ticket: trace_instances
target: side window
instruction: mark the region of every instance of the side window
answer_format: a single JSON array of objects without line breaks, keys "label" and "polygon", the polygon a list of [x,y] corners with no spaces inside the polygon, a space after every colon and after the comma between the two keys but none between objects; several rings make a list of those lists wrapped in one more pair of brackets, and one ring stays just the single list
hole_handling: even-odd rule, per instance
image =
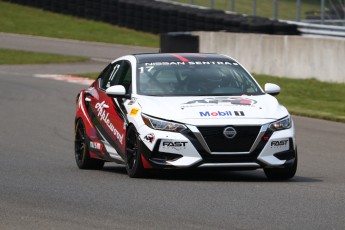
[{"label": "side window", "polygon": [[129,62],[125,61],[124,61],[121,66],[120,72],[119,75],[118,81],[115,82],[115,84],[119,85],[123,85],[125,88],[127,93],[130,92],[131,92],[132,74],[131,66]]},{"label": "side window", "polygon": [[111,64],[103,71],[103,72],[100,77],[101,78],[100,83],[100,85],[102,89],[106,89],[111,86],[116,84],[115,83],[115,82],[119,73],[122,61]]},{"label": "side window", "polygon": [[108,79],[107,75],[108,77],[110,73],[112,68],[112,64],[109,64],[109,65],[105,67],[105,68],[100,74],[98,77],[99,84],[100,88],[104,88],[102,87],[104,84],[104,82],[107,77]]}]

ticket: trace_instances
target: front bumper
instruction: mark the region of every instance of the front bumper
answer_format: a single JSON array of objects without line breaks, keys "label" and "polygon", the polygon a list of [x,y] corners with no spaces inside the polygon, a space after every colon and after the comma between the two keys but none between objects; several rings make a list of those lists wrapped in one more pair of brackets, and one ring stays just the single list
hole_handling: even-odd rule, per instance
[{"label": "front bumper", "polygon": [[[139,131],[141,141],[140,146],[141,152],[153,168],[219,168],[250,169],[269,167],[284,167],[290,164],[294,159],[296,155],[296,147],[294,127],[284,130],[272,132],[268,127],[268,124],[259,126],[257,134],[250,141],[249,145],[242,143],[246,141],[244,132],[241,139],[229,142],[229,144],[233,145],[237,144],[245,147],[230,147],[223,151],[207,142],[208,137],[195,126],[187,125],[188,129],[180,133],[168,132],[164,131],[154,130],[146,126],[141,127]],[[222,139],[218,141],[226,142],[228,140]],[[147,136],[154,137],[148,140]],[[223,147],[227,144],[222,143]],[[229,126],[223,126],[222,129]],[[232,126],[238,129],[240,129],[236,126]]]}]

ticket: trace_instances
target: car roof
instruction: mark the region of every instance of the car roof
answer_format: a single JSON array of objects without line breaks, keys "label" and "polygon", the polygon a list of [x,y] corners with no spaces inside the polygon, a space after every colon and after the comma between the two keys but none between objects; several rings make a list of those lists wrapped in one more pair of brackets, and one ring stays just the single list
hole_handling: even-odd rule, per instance
[{"label": "car roof", "polygon": [[153,53],[151,54],[135,54],[133,55],[137,60],[138,63],[161,62],[200,62],[211,61],[234,62],[234,60],[227,56],[219,54],[201,53]]}]

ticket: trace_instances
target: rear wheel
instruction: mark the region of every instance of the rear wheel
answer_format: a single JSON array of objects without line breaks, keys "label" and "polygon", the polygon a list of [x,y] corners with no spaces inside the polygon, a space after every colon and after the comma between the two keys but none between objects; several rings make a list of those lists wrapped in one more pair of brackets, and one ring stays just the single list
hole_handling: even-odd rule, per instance
[{"label": "rear wheel", "polygon": [[294,177],[295,174],[297,170],[297,150],[296,152],[296,157],[294,162],[292,166],[284,168],[264,168],[264,172],[266,176],[268,179],[277,180],[287,180],[293,177]]},{"label": "rear wheel", "polygon": [[103,168],[104,164],[104,162],[105,161],[96,159],[90,158],[89,151],[89,145],[88,147],[89,140],[86,134],[85,127],[83,122],[80,118],[77,122],[75,130],[75,157],[77,166],[81,169],[99,169]]},{"label": "rear wheel", "polygon": [[126,168],[129,177],[136,178],[144,177],[146,171],[143,166],[141,158],[141,154],[139,150],[139,141],[138,134],[134,126],[130,126],[128,129],[126,139],[126,155],[127,159]]}]

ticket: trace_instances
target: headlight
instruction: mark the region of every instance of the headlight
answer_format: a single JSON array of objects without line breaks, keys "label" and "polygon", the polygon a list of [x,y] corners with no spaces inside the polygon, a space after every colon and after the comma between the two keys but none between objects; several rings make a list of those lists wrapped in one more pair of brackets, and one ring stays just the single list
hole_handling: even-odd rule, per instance
[{"label": "headlight", "polygon": [[288,116],[284,118],[275,122],[271,123],[269,127],[272,131],[275,131],[287,129],[291,128],[292,123],[291,118],[292,117]]},{"label": "headlight", "polygon": [[142,114],[142,117],[145,124],[149,127],[153,129],[167,131],[176,132],[180,132],[186,129],[187,128],[185,125],[177,123],[159,119],[155,118]]}]

